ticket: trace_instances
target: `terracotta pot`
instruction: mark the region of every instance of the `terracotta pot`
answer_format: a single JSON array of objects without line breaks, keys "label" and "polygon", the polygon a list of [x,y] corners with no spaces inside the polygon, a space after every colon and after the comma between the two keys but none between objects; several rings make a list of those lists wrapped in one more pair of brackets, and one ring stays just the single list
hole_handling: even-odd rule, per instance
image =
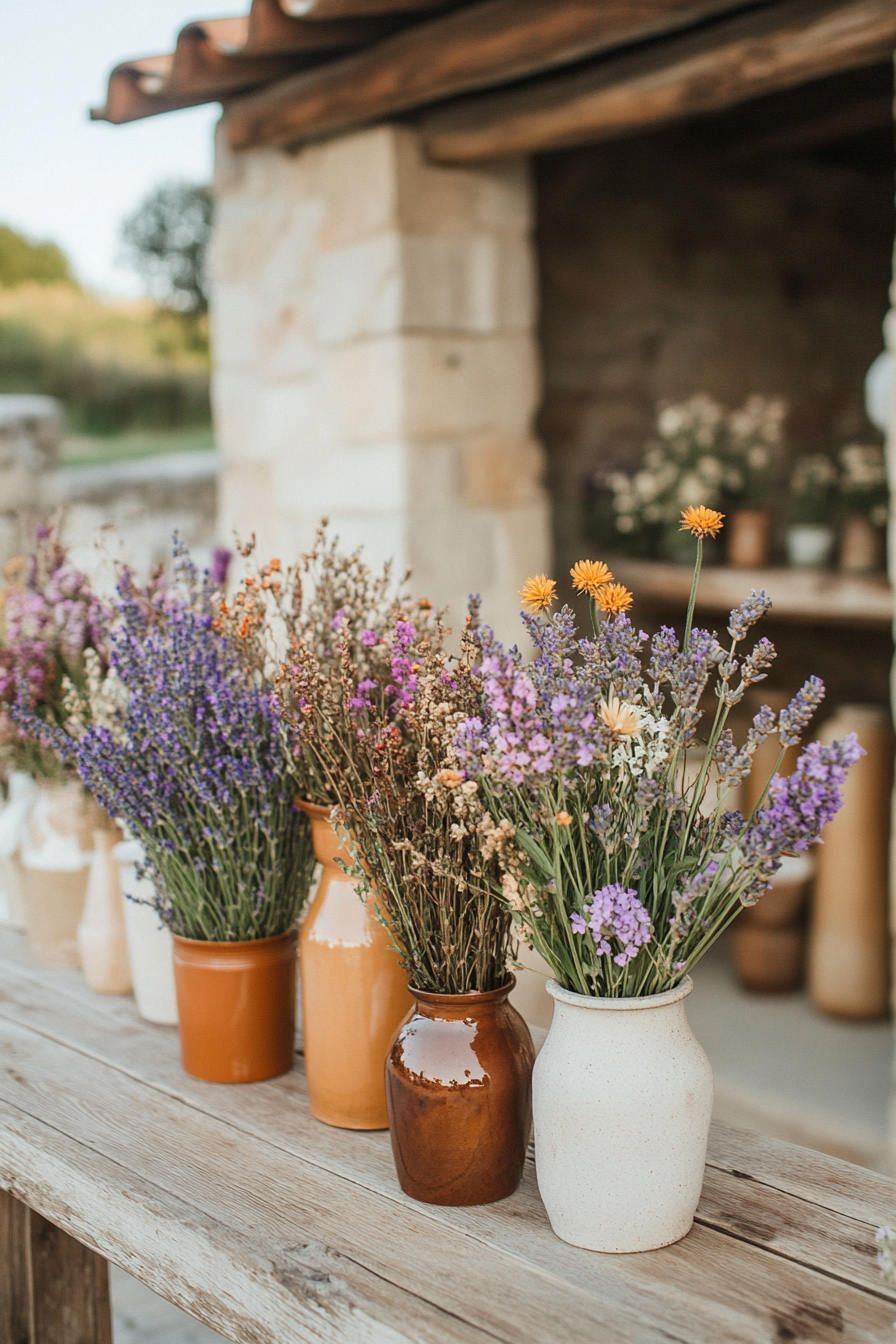
[{"label": "terracotta pot", "polygon": [[453,995],[433,994],[414,989],[415,1009],[397,1033],[386,1063],[386,1083],[393,1154],[401,1188],[413,1198],[430,1204],[461,1206],[490,1203],[510,1195],[517,1188],[522,1174],[531,1128],[531,1076],[535,1053],[528,1026],[507,999],[514,983],[513,976],[503,988],[484,993]]},{"label": "terracotta pot", "polygon": [[788,993],[798,988],[802,979],[805,948],[805,932],[801,925],[775,928],[742,924],[740,916],[734,929],[733,952],[736,974],[741,985],[752,992],[773,994]]},{"label": "terracotta pot", "polygon": [[547,989],[556,1001],[552,1025],[534,1066],[533,1098],[537,1181],[553,1230],[561,1239],[585,1249],[617,1253],[655,1249],[681,1239],[691,1228],[702,1186],[713,1097],[712,1070],[684,1015],[684,999],[693,987],[689,977],[671,991],[640,998],[593,998],[566,990],[551,980]]},{"label": "terracotta pot", "polygon": [[207,942],[174,936],[174,965],[183,1067],[190,1075],[210,1082],[239,1083],[258,1081],[287,1072],[292,1066],[295,1052],[296,930],[273,937],[236,943]]},{"label": "terracotta pot", "polygon": [[843,571],[853,573],[865,573],[883,569],[884,565],[885,539],[884,529],[876,526],[868,517],[862,514],[848,514],[844,520],[840,540],[840,567]]},{"label": "terracotta pot", "polygon": [[323,869],[321,881],[300,933],[304,1051],[312,1114],[324,1123],[351,1129],[381,1129],[389,1126],[383,1069],[391,1041],[413,1002],[389,934],[336,862],[351,863],[330,821],[332,807],[303,803],[299,804],[311,820],[315,854]]},{"label": "terracotta pot", "polygon": [[131,993],[132,985],[127,946],[119,865],[112,853],[121,834],[115,827],[106,826],[93,832],[93,856],[88,873],[85,903],[77,934],[81,965],[88,985],[95,993],[114,994]]},{"label": "terracotta pot", "polygon": [[729,523],[727,542],[727,558],[730,566],[740,568],[759,568],[768,564],[771,515],[769,510],[758,510],[738,509],[732,511]]},{"label": "terracotta pot", "polygon": [[893,778],[894,738],[888,711],[882,706],[843,705],[823,727],[820,737],[828,742],[854,730],[867,753],[849,770],[843,790],[843,806],[835,818],[824,828],[817,852],[817,871],[810,925],[808,967],[809,994],[815,1006],[825,1013],[853,1019],[877,1018],[887,1013],[889,994],[888,863],[891,791]]}]

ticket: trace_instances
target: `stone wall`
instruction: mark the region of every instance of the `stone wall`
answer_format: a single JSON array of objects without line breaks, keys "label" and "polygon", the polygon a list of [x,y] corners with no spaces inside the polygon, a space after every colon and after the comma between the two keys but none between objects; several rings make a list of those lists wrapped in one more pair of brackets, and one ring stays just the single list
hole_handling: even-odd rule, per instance
[{"label": "stone wall", "polygon": [[539,398],[529,177],[520,160],[469,171],[425,165],[415,132],[405,127],[379,126],[289,155],[274,150],[231,155],[223,135],[218,138],[212,299],[215,422],[222,463],[219,535],[257,533],[263,553],[290,556],[307,547],[323,514],[347,547],[362,544],[373,563],[393,556],[398,569],[413,567],[415,589],[458,613],[472,589],[482,591],[487,618],[507,635],[517,629],[517,590],[527,574],[548,565],[548,508],[541,484],[542,454],[531,427]]},{"label": "stone wall", "polygon": [[[797,152],[782,139],[799,131],[802,102],[813,93],[791,92],[776,118],[771,99],[765,109],[752,107],[665,133],[543,156],[536,161],[537,235],[542,295],[541,337],[545,391],[540,426],[548,457],[559,570],[582,550],[582,482],[597,469],[634,460],[651,429],[657,402],[704,391],[731,405],[753,392],[786,395],[792,406],[788,429],[795,452],[830,449],[870,430],[863,412],[863,379],[881,348],[894,226],[892,129],[821,152]],[[888,72],[862,72],[862,87],[873,94]],[[831,95],[825,104],[829,119],[844,101]]]}]

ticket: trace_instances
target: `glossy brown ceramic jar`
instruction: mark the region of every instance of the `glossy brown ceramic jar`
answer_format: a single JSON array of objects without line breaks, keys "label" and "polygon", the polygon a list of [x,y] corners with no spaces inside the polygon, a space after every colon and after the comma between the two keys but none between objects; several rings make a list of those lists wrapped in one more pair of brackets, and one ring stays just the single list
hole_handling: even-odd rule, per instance
[{"label": "glossy brown ceramic jar", "polygon": [[527,1024],[507,999],[515,981],[512,976],[503,988],[489,992],[458,995],[431,994],[412,988],[416,1006],[396,1035],[386,1063],[386,1087],[393,1153],[401,1188],[412,1197],[426,1203],[461,1206],[490,1203],[510,1195],[520,1182],[531,1130],[531,1076],[535,1053]]},{"label": "glossy brown ceramic jar", "polygon": [[174,936],[174,965],[183,1067],[190,1075],[210,1082],[241,1083],[263,1080],[287,1072],[293,1065],[295,1045],[297,930],[269,938],[235,943],[207,942]]}]

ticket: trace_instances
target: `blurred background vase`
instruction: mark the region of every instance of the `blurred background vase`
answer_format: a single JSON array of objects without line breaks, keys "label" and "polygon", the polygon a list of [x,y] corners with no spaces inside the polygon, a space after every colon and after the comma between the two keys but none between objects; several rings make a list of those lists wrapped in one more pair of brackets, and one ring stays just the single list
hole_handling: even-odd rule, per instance
[{"label": "blurred background vase", "polygon": [[302,802],[300,806],[311,819],[315,854],[324,872],[300,934],[302,1011],[306,1073],[313,1116],[334,1126],[356,1129],[388,1129],[385,1078],[386,1058],[396,1031],[414,1003],[390,935],[338,863],[353,864],[330,820],[332,807]]},{"label": "blurred background vase", "polygon": [[803,978],[806,938],[804,914],[813,872],[812,860],[805,856],[791,856],[784,859],[780,868],[773,878],[771,889],[762,896],[756,905],[743,910],[734,923],[732,946],[735,970],[741,987],[756,993],[788,993],[798,988]]},{"label": "blurred background vase", "polygon": [[840,554],[839,561],[841,570],[848,573],[868,573],[884,569],[885,534],[883,529],[875,524],[869,517],[860,513],[848,513],[844,519],[840,539]]},{"label": "blurred background vase", "polygon": [[88,985],[94,992],[105,994],[126,994],[131,992],[132,982],[128,956],[119,865],[113,854],[119,833],[114,823],[108,823],[93,830],[93,854],[89,869],[84,907],[77,933],[78,947],[82,969]]},{"label": "blurred background vase", "polygon": [[824,1013],[851,1019],[873,1019],[887,1014],[889,996],[888,869],[890,805],[893,776],[894,738],[888,709],[874,705],[843,705],[825,724],[819,737],[828,742],[854,731],[866,753],[847,774],[841,811],[825,828],[817,854],[817,866],[808,949],[808,987],[813,1004]]},{"label": "blurred background vase", "polygon": [[128,954],[132,981],[138,1012],[147,1021],[164,1025],[176,1025],[178,1020],[173,961],[173,940],[169,929],[162,922],[152,903],[156,888],[147,876],[138,876],[138,865],[144,861],[144,852],[141,844],[134,840],[125,840],[114,846],[113,855],[119,866]]},{"label": "blurred background vase", "polygon": [[789,563],[792,567],[802,569],[823,569],[829,565],[834,548],[835,534],[833,527],[825,523],[794,523],[788,527],[786,535],[787,554]]},{"label": "blurred background vase", "polygon": [[25,905],[19,864],[16,860],[30,810],[37,795],[37,784],[31,775],[23,771],[10,770],[7,782],[7,801],[0,814],[0,884],[6,897],[6,919],[13,927],[21,929],[25,928]]},{"label": "blurred background vase", "polygon": [[736,568],[761,568],[769,563],[771,525],[771,512],[767,509],[734,509],[728,522],[727,539],[727,557],[729,565]]},{"label": "blurred background vase", "polygon": [[41,781],[22,836],[20,873],[26,929],[31,957],[38,964],[52,966],[79,966],[77,933],[84,906],[91,855],[91,809],[88,797],[78,780],[59,782]]}]

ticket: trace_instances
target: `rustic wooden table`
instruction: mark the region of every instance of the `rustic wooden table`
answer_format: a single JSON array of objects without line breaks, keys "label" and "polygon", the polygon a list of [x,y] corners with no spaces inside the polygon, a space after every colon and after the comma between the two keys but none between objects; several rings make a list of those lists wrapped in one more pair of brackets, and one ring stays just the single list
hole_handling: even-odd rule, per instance
[{"label": "rustic wooden table", "polygon": [[883,1285],[875,1264],[874,1230],[896,1216],[896,1181],[799,1148],[719,1126],[714,1127],[698,1220],[685,1241],[659,1252],[615,1257],[584,1252],[554,1238],[539,1200],[532,1161],[517,1195],[495,1206],[455,1210],[416,1204],[402,1195],[395,1180],[387,1133],[353,1133],[328,1128],[310,1118],[301,1058],[290,1075],[264,1084],[227,1087],[194,1082],[180,1070],[176,1031],[142,1023],[129,999],[94,997],[77,973],[31,968],[20,936],[2,931],[0,938],[0,1185],[0,1325],[0,1344],[110,1344],[106,1259],[115,1263],[228,1338],[253,1344],[350,1341],[359,1344],[571,1344],[701,1341],[707,1344],[894,1340],[896,1292]]}]

